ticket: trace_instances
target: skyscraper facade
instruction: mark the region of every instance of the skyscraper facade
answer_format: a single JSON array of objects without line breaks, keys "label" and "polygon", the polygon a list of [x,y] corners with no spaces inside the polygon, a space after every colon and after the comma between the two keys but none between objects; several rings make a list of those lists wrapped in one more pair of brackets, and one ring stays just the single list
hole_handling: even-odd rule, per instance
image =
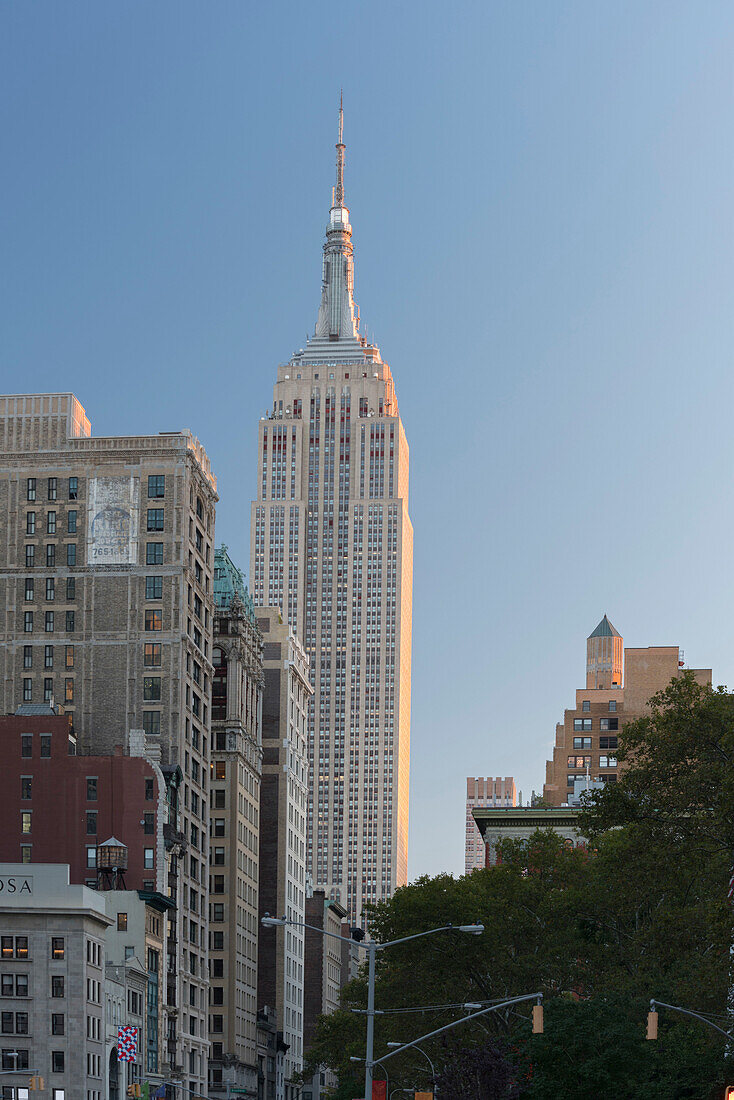
[{"label": "skyscraper facade", "polygon": [[310,787],[306,862],[315,886],[358,918],[364,902],[386,897],[407,878],[412,582],[412,528],[408,512],[408,450],[390,369],[359,329],[359,315],[354,301],[352,231],[344,195],[344,147],[340,112],[337,170],[324,246],[321,298],[314,334],[277,372],[272,410],[259,426],[257,499],[252,506],[251,582],[256,603],[278,606],[308,652],[314,693],[308,720]]}]

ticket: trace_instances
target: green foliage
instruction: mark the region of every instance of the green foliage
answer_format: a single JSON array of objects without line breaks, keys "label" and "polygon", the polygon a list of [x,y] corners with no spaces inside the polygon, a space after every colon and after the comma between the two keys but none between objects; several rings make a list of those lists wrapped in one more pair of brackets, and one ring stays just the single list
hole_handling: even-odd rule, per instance
[{"label": "green foliage", "polygon": [[[592,839],[592,850],[569,849],[550,830],[538,831],[527,842],[503,842],[500,865],[457,879],[447,875],[421,878],[371,910],[371,932],[380,943],[442,925],[483,922],[485,934],[475,938],[451,930],[378,953],[376,996],[376,1055],[387,1053],[387,1041],[409,1041],[465,1015],[462,1004],[543,991],[546,1007],[545,1035],[530,1036],[530,1004],[503,1009],[426,1042],[425,1048],[440,1072],[460,1071],[482,1048],[510,1050],[521,1095],[542,1098],[603,1096],[704,1099],[723,1092],[723,1038],[706,1026],[662,1009],[658,1042],[645,1042],[645,1017],[650,997],[715,1015],[721,1024],[726,1005],[732,920],[726,897],[734,840],[734,696],[698,685],[690,674],[677,679],[653,700],[649,715],[622,731],[619,756],[629,765],[619,782],[596,796],[582,828]],[[341,1011],[321,1021],[309,1062],[330,1064],[342,1077],[338,1097],[362,1096],[360,1069],[348,1057],[364,1055],[365,1018],[351,1011],[367,1004],[364,975],[345,989]],[[388,1060],[391,1087],[429,1086],[431,1070],[421,1056],[407,1052]]]},{"label": "green foliage", "polygon": [[476,1047],[465,1047],[445,1066],[443,1071],[436,1079],[436,1091],[442,1100],[475,1100],[480,1097],[484,1100],[516,1100],[520,1095],[520,1087],[517,1077],[517,1071],[503,1049],[497,1045],[486,1043]]},{"label": "green foliage", "polygon": [[705,1100],[721,1082],[721,1043],[716,1041],[716,1032],[676,1019],[663,1019],[658,1041],[646,1041],[643,1026],[647,1006],[641,998],[602,995],[586,1000],[556,998],[547,1007],[544,1035],[533,1037],[525,1052],[530,1062],[528,1087],[524,1095],[535,1100],[586,1100],[590,1097],[643,1097],[647,1100]]}]

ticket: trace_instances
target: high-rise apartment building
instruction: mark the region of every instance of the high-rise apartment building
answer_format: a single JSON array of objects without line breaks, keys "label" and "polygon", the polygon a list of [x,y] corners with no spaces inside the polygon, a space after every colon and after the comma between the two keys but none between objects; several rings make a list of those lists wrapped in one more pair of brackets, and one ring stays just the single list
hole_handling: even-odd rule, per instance
[{"label": "high-rise apartment building", "polygon": [[257,608],[257,620],[263,636],[264,687],[262,729],[263,757],[260,815],[260,914],[289,918],[296,926],[261,927],[258,946],[258,1010],[274,1009],[276,1029],[285,1046],[283,1064],[278,1066],[274,1100],[296,1100],[300,1090],[296,1078],[303,1065],[304,929],[296,925],[304,923],[306,886],[305,848],[308,795],[307,723],[309,699],[312,693],[307,654],[276,607]]},{"label": "high-rise apartment building", "polygon": [[94,437],[83,407],[71,393],[0,396],[0,513],[6,518],[0,552],[0,604],[5,608],[0,631],[0,713],[14,713],[18,706],[57,699],[72,716],[80,753],[113,753],[117,746],[130,753],[133,735],[153,745],[169,790],[170,815],[165,838],[177,908],[170,913],[167,941],[171,1006],[166,1034],[168,1074],[197,1093],[206,1091],[207,1022],[208,848],[213,557],[216,484],[204,447],[187,431],[147,436]]},{"label": "high-rise apartment building", "polygon": [[211,830],[210,847],[210,1031],[211,1049],[208,1096],[228,1095],[232,1088],[249,1090],[248,1095],[258,1095],[257,1028],[258,876],[259,872],[260,790],[262,767],[262,699],[263,689],[262,638],[253,604],[241,574],[224,547],[215,552],[212,717],[212,757],[210,799]]},{"label": "high-rise apartment building", "polygon": [[359,329],[359,316],[354,303],[352,231],[344,196],[344,148],[340,112],[337,171],[324,247],[321,299],[314,335],[277,371],[272,412],[259,423],[257,500],[252,505],[251,581],[256,602],[281,607],[287,622],[300,637],[311,660],[311,679],[315,692],[308,723],[310,775],[307,864],[315,885],[359,919],[363,903],[388,896],[407,876],[412,584],[412,528],[408,512],[408,450],[390,369]]},{"label": "high-rise apartment building", "polygon": [[[583,778],[603,783],[616,782],[619,769],[617,760],[618,734],[625,724],[644,715],[649,698],[668,685],[673,678],[679,676],[684,664],[679,646],[624,648],[623,639],[605,615],[587,640],[586,687],[576,691],[575,707],[565,710],[563,722],[557,724],[553,759],[547,762],[543,798],[553,807],[568,805]],[[711,684],[711,669],[692,670],[700,684]]]},{"label": "high-rise apartment building", "polygon": [[467,777],[465,836],[465,874],[484,867],[486,858],[485,843],[475,821],[472,811],[480,807],[517,807],[517,792],[515,782],[512,777],[498,778],[479,778]]}]

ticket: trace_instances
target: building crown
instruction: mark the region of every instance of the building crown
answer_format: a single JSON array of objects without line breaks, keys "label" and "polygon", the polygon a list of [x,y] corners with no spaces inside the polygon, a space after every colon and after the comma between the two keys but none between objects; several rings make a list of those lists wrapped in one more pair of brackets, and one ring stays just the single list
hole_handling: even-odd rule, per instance
[{"label": "building crown", "polygon": [[354,273],[352,232],[349,210],[345,202],[344,171],[346,147],[343,140],[343,99],[340,98],[338,137],[336,145],[336,183],[332,190],[332,200],[323,248],[323,261],[321,299],[313,336],[308,339],[306,347],[294,354],[291,361],[295,363],[346,363],[381,362],[379,349],[369,343],[359,332],[359,310],[354,301]]}]

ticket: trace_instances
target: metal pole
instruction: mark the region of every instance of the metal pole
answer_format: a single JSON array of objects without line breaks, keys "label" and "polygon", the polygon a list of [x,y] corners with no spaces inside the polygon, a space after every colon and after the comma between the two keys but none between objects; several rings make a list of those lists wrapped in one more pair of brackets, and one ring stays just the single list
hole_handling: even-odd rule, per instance
[{"label": "metal pole", "polygon": [[367,1024],[365,1070],[365,1100],[372,1100],[373,1061],[374,1045],[374,1018],[376,954],[377,942],[371,939],[367,944],[368,958],[368,988],[367,1011]]},{"label": "metal pole", "polygon": [[433,1092],[434,1100],[438,1097],[438,1092],[435,1079],[436,1079],[435,1068],[433,1063],[427,1052],[420,1047],[416,1047],[415,1049],[419,1050],[427,1060],[431,1068]]}]

